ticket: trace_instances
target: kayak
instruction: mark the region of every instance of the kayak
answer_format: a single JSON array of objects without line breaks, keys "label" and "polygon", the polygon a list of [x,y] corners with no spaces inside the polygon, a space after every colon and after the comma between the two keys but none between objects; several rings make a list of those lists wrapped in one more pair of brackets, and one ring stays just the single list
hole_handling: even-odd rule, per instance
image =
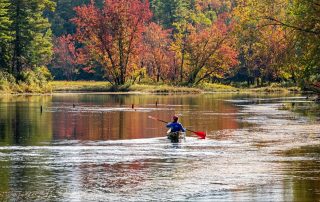
[{"label": "kayak", "polygon": [[181,141],[181,140],[186,138],[186,133],[184,132],[170,132],[170,129],[167,133],[167,137],[170,141],[171,140],[172,143],[177,143]]},{"label": "kayak", "polygon": [[[188,131],[193,133],[199,137],[199,139],[206,139],[206,134],[207,136],[206,132],[198,131],[194,131],[189,129],[185,129]],[[167,124],[168,122],[165,121],[152,116],[148,116],[148,118],[162,122]]]}]

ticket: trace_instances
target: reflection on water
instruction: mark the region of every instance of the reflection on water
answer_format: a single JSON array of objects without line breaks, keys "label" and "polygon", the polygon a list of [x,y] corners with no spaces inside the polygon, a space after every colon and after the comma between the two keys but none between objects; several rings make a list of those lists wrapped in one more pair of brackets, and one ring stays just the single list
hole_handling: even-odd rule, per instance
[{"label": "reflection on water", "polygon": [[[320,157],[319,153],[320,143],[319,106],[298,97],[256,97],[245,95],[228,94],[220,95],[175,96],[145,95],[102,95],[70,94],[47,96],[9,96],[0,98],[0,200],[21,201],[21,200],[80,201],[127,200],[132,201],[166,200],[183,201],[242,200],[277,201],[320,201]],[[163,137],[166,131],[163,124],[148,119],[149,114],[167,120],[174,114],[179,114],[185,127],[190,129],[208,131],[208,140],[200,140],[189,136],[185,142],[173,144]],[[304,112],[311,108],[310,112]]]},{"label": "reflection on water", "polygon": [[51,126],[52,119],[51,115],[45,114],[41,114],[41,105],[46,106],[50,106],[52,97],[48,96],[5,96],[0,98],[0,145],[31,145],[37,142],[47,141],[51,141],[52,137],[52,124]]},{"label": "reflection on water", "polygon": [[[181,114],[181,120],[187,128],[197,130],[207,130],[209,131],[228,128],[234,129],[239,127],[235,119],[237,108],[231,104],[218,99],[210,99],[210,97],[220,98],[216,96],[171,96],[129,95],[56,95],[54,96],[20,96],[0,98],[0,106],[1,114],[0,118],[1,140],[0,144],[29,145],[37,145],[45,141],[66,139],[71,140],[108,140],[131,139],[159,137],[163,136],[166,132],[162,123],[155,122],[147,118],[151,115],[170,121],[173,114]],[[205,112],[219,112],[224,116],[201,114]],[[43,113],[41,113],[41,106],[43,106]]]}]

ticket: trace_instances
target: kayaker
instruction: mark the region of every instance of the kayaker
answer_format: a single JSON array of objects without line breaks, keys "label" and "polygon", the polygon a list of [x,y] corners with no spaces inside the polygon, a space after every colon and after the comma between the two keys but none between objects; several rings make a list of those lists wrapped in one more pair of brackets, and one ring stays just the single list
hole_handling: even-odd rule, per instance
[{"label": "kayaker", "polygon": [[179,142],[180,131],[181,132],[186,132],[186,131],[182,125],[182,124],[178,122],[179,117],[178,116],[174,116],[172,117],[173,121],[174,122],[168,123],[166,127],[171,129],[167,132],[169,133],[167,135],[169,140],[170,138],[172,142]]}]

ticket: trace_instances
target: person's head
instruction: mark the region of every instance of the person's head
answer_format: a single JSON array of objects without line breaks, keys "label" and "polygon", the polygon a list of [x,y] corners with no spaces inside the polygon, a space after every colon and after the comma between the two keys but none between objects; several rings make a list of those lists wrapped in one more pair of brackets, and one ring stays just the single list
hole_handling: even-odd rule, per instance
[{"label": "person's head", "polygon": [[176,115],[172,117],[173,121],[176,122],[177,122],[179,118],[178,119],[178,115],[177,117]]}]

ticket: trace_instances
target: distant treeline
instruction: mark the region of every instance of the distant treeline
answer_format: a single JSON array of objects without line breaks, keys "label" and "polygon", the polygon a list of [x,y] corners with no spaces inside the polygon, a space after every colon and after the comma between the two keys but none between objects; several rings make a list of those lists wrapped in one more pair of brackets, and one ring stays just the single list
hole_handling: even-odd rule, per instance
[{"label": "distant treeline", "polygon": [[105,80],[118,85],[137,82],[162,83],[185,85],[193,85],[202,82],[244,82],[248,85],[261,85],[272,82],[278,82],[307,87],[320,81],[320,5],[317,0],[275,0],[271,1],[257,0],[149,0],[99,0],[95,1],[85,0],[2,0],[0,4],[0,70],[13,75],[17,80],[26,79],[21,72],[33,70],[47,65],[56,80]]}]

